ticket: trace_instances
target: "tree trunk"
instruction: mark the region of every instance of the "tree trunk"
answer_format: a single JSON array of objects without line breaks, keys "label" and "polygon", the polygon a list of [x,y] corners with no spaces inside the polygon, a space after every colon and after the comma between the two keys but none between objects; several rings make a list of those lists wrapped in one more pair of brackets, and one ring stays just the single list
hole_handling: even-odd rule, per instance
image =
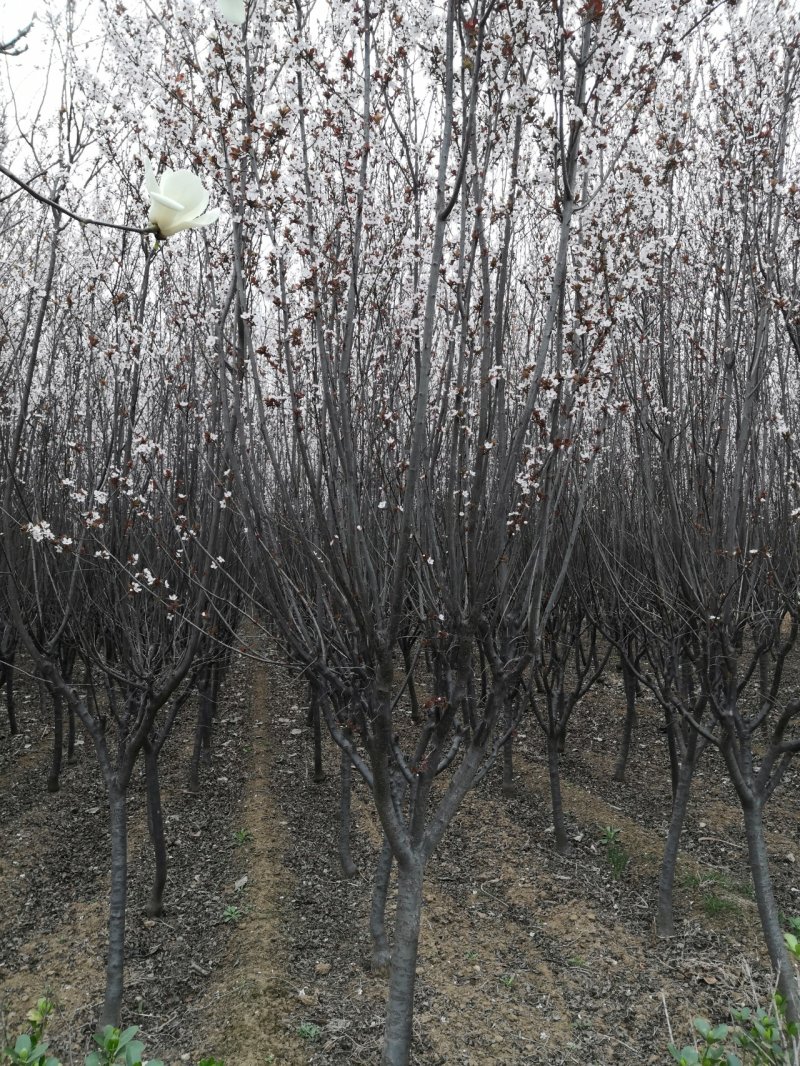
[{"label": "tree trunk", "polygon": [[411,654],[412,646],[411,642],[406,640],[401,640],[400,645],[405,667],[406,673],[408,677],[408,689],[411,713],[411,719],[414,724],[419,724],[422,720],[414,679],[412,667],[412,658]]},{"label": "tree trunk", "polygon": [[696,744],[690,741],[685,758],[680,767],[678,781],[673,800],[671,816],[659,878],[657,918],[656,922],[658,936],[669,937],[675,935],[673,902],[674,880],[682,830],[688,806],[692,779],[696,762],[695,758]]},{"label": "tree trunk", "polygon": [[516,791],[514,782],[513,759],[513,734],[508,737],[503,748],[503,764],[502,787],[502,794],[507,797],[512,798],[516,795]]},{"label": "tree trunk", "polygon": [[664,731],[666,735],[670,765],[672,795],[674,804],[678,788],[679,772],[679,760],[675,735],[675,731],[679,726],[675,713],[669,709],[665,707],[665,724]]},{"label": "tree trunk", "polygon": [[6,704],[10,733],[11,737],[18,734],[18,726],[15,712],[14,693],[14,672],[12,660],[6,660],[3,664],[3,672],[5,688]]},{"label": "tree trunk", "polygon": [[47,780],[47,788],[50,793],[58,792],[60,785],[60,774],[62,758],[63,738],[63,699],[60,693],[50,690],[53,708],[54,731],[53,736],[53,746],[50,770]]},{"label": "tree trunk", "polygon": [[164,826],[161,799],[157,752],[151,744],[147,743],[144,748],[148,827],[153,848],[155,863],[154,879],[150,898],[145,912],[152,917],[160,916],[163,912],[163,896],[167,875],[167,852],[164,835]]},{"label": "tree trunk", "polygon": [[763,824],[763,811],[760,803],[743,804],[743,810],[750,868],[752,873],[757,905],[765,939],[774,971],[777,975],[778,989],[784,1000],[787,1020],[796,1023],[800,1021],[800,993],[790,957],[784,942],[770,874]]},{"label": "tree trunk", "polygon": [[412,1037],[413,1003],[422,905],[422,891],[424,867],[420,859],[398,867],[398,889],[396,919],[382,1057],[382,1066],[409,1066]]},{"label": "tree trunk", "polygon": [[313,779],[315,783],[322,783],[325,779],[322,761],[322,741],[321,718],[319,699],[317,693],[313,692],[311,698],[310,714],[313,733],[314,767]]},{"label": "tree trunk", "polygon": [[623,658],[622,665],[623,682],[626,699],[626,714],[619,753],[613,773],[613,781],[624,782],[626,769],[629,756],[632,738],[637,723],[636,700],[636,691],[637,685],[636,676]]},{"label": "tree trunk", "polygon": [[563,810],[560,776],[560,765],[558,745],[558,736],[551,731],[547,736],[548,764],[555,843],[558,854],[565,856],[570,854],[571,848],[567,834]]},{"label": "tree trunk", "polygon": [[104,1003],[99,1025],[100,1029],[108,1025],[119,1027],[120,1023],[124,973],[124,947],[127,897],[127,821],[125,792],[115,784],[109,788],[109,803],[111,842],[111,887],[108,932],[108,951],[106,969],[106,982]]},{"label": "tree trunk", "polygon": [[204,671],[203,679],[198,686],[198,710],[193,749],[189,772],[188,791],[194,794],[199,794],[200,790],[199,781],[199,771],[201,755],[204,751],[208,752],[210,762],[210,741],[212,702],[210,668]]},{"label": "tree trunk", "polygon": [[73,706],[69,703],[67,708],[68,720],[67,762],[71,764],[75,762],[75,741],[76,735],[75,714]]},{"label": "tree trunk", "polygon": [[351,830],[351,800],[352,778],[352,764],[350,755],[342,749],[341,753],[340,796],[339,847],[339,853],[343,874],[347,879],[357,876],[358,870],[352,858],[350,842]]},{"label": "tree trunk", "polygon": [[372,943],[372,951],[371,968],[374,973],[387,973],[390,962],[390,953],[385,922],[385,914],[393,857],[388,839],[384,836],[376,868],[373,890],[370,917],[370,932]]}]

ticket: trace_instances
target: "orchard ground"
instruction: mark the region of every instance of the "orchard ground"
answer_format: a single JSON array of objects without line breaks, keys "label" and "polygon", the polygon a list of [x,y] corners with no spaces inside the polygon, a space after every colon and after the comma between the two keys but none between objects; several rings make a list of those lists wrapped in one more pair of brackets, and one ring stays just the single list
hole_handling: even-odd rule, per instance
[{"label": "orchard ground", "polygon": [[[771,975],[751,890],[739,807],[721,763],[712,751],[700,763],[685,831],[675,893],[679,936],[666,942],[655,935],[653,902],[669,809],[669,771],[660,713],[644,696],[626,784],[610,780],[625,706],[619,677],[611,670],[574,713],[563,763],[563,788],[574,852],[567,860],[553,851],[544,740],[530,718],[515,741],[516,797],[501,796],[499,766],[468,798],[428,870],[416,994],[414,1063],[465,1066],[512,1064],[665,1063],[670,1022],[676,1042],[686,1042],[694,1015],[726,1021],[729,1008],[769,997]],[[304,690],[277,666],[240,662],[222,691],[211,764],[204,767],[200,797],[185,791],[193,723],[189,707],[160,758],[170,865],[164,917],[152,920],[144,914],[152,868],[141,781],[132,793],[130,808],[130,888],[124,1021],[141,1027],[148,1054],[176,1064],[213,1055],[228,1065],[378,1063],[387,979],[369,972],[368,911],[380,834],[365,785],[354,783],[352,848],[360,876],[344,880],[337,859],[338,754],[326,741],[326,781],[312,782]],[[76,762],[64,768],[60,793],[49,795],[45,786],[52,736],[34,689],[19,683],[20,735],[10,739],[5,718],[0,729],[0,999],[7,1037],[23,1028],[25,1013],[45,991],[60,1004],[49,1032],[52,1051],[66,1057],[87,1047],[102,998],[109,842],[102,785],[90,743],[79,736]],[[779,905],[785,916],[800,914],[800,801],[797,769],[790,769],[767,814],[769,852]],[[612,866],[603,835],[613,828],[629,861]]]}]

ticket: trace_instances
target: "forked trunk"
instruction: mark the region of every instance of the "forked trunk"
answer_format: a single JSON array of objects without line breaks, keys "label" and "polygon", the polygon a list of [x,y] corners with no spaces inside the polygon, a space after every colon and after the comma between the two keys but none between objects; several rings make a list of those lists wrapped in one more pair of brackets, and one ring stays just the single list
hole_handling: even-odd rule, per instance
[{"label": "forked trunk", "polygon": [[397,906],[382,1059],[382,1066],[409,1066],[412,1037],[413,1003],[422,905],[422,890],[424,867],[421,861],[417,860],[398,866],[398,883]]}]

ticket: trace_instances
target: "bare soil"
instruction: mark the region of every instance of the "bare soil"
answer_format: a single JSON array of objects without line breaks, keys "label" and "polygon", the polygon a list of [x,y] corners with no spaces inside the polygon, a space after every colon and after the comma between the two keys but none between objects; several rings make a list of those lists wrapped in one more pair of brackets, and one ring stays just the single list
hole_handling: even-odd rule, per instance
[{"label": "bare soil", "polygon": [[[677,1042],[687,1040],[691,1018],[700,1013],[723,1021],[730,1006],[768,996],[771,979],[750,888],[741,816],[720,760],[708,752],[699,769],[686,828],[676,896],[679,936],[665,942],[654,934],[654,899],[670,801],[668,764],[659,715],[644,697],[626,785],[610,780],[625,706],[621,687],[613,675],[576,710],[564,759],[564,800],[575,850],[568,860],[554,854],[542,738],[532,721],[516,740],[517,796],[501,797],[499,767],[468,798],[428,870],[416,998],[414,1063],[460,1066],[665,1063],[670,1021]],[[344,880],[337,860],[338,756],[329,741],[325,748],[327,779],[312,782],[304,689],[277,666],[239,663],[223,691],[211,765],[204,768],[202,795],[185,792],[194,714],[188,707],[161,759],[170,866],[164,919],[143,916],[152,872],[141,781],[131,797],[131,874],[125,1021],[141,1026],[148,1051],[172,1064],[214,1055],[228,1065],[378,1063],[387,980],[370,972],[367,915],[380,835],[366,786],[355,783],[353,849],[360,875]],[[102,785],[89,741],[81,744],[56,796],[45,791],[51,735],[34,690],[20,686],[20,736],[11,739],[0,717],[0,985],[7,1033],[20,1031],[25,1013],[45,990],[60,1002],[50,1033],[52,1051],[65,1056],[86,1048],[101,1001],[109,845]],[[800,855],[798,769],[792,769],[778,792],[768,814],[770,856],[780,908],[787,915],[800,913],[796,870]],[[601,838],[605,827],[615,828],[630,860],[616,877]]]}]

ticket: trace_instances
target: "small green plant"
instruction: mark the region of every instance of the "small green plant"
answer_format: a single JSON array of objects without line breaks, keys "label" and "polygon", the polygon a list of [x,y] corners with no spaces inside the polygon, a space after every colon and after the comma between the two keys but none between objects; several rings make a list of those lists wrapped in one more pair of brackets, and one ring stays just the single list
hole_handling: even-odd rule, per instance
[{"label": "small green plant", "polygon": [[500,981],[506,988],[510,989],[514,988],[516,980],[516,975],[510,974],[505,974],[500,977]]},{"label": "small green plant", "polygon": [[36,1006],[27,1013],[26,1018],[30,1025],[31,1029],[30,1036],[34,1045],[39,1044],[42,1040],[45,1028],[49,1019],[55,1008],[55,1003],[46,996],[38,1000]]},{"label": "small green plant", "polygon": [[225,1066],[224,1060],[218,1060],[212,1057],[202,1059],[197,1066]]},{"label": "small green plant", "polygon": [[[18,1066],[22,1064],[40,1066],[62,1066],[59,1060],[46,1054],[48,1045],[43,1038],[47,1023],[55,1008],[55,1002],[44,996],[26,1016],[31,1028],[30,1034],[20,1034],[12,1045],[0,1050],[0,1066]],[[99,1049],[88,1054],[84,1060],[84,1066],[165,1066],[160,1060],[143,1060],[144,1043],[135,1038],[138,1031],[137,1025],[121,1030],[111,1026],[107,1026],[93,1038]]]},{"label": "small green plant", "polygon": [[471,962],[477,961],[478,957],[478,952],[474,950],[469,950],[466,954],[466,959]]},{"label": "small green plant", "polygon": [[[90,1053],[85,1059],[84,1066],[143,1066],[144,1043],[134,1038],[139,1030],[137,1026],[131,1026],[122,1031],[112,1026],[105,1026],[101,1033],[95,1034],[94,1039],[101,1050]],[[163,1066],[162,1062],[150,1059],[147,1066]]]},{"label": "small green plant", "polygon": [[688,1045],[679,1050],[672,1042],[668,1048],[673,1059],[681,1066],[778,1066],[794,1066],[797,1060],[795,1055],[798,1033],[797,1025],[786,1022],[783,998],[775,994],[772,1013],[758,1006],[754,1011],[747,1007],[731,1010],[733,1026],[721,1025],[713,1027],[707,1019],[700,1017],[694,1019],[693,1026],[695,1037],[694,1046]]},{"label": "small green plant", "polygon": [[223,922],[230,924],[237,924],[243,918],[243,911],[237,905],[227,905],[223,911],[222,918]]},{"label": "small green plant", "polygon": [[800,937],[800,917],[796,916],[791,916],[784,919],[789,933],[796,937]]},{"label": "small green plant", "polygon": [[317,1041],[321,1035],[322,1031],[320,1027],[314,1023],[310,1022],[303,1022],[298,1027],[298,1033],[302,1038],[312,1042]]},{"label": "small green plant", "polygon": [[739,906],[732,900],[719,896],[712,891],[705,894],[702,901],[703,909],[707,917],[712,918],[733,914],[739,912]]},{"label": "small green plant", "polygon": [[237,846],[242,846],[248,843],[252,840],[252,832],[246,828],[241,828],[234,831],[233,835],[234,841]]},{"label": "small green plant", "polygon": [[35,1042],[30,1035],[25,1034],[18,1036],[13,1046],[6,1047],[1,1060],[17,1066],[17,1064],[35,1064],[43,1066],[60,1066],[57,1059],[47,1056],[47,1041]]},{"label": "small green plant", "polygon": [[725,1066],[741,1066],[741,1062],[735,1054],[727,1052],[723,1045],[731,1032],[727,1025],[712,1026],[706,1019],[699,1017],[694,1019],[693,1028],[703,1042],[692,1047],[688,1045],[679,1050],[674,1044],[669,1044],[668,1049],[674,1060],[681,1066],[713,1066],[713,1064],[725,1064]]},{"label": "small green plant", "polygon": [[626,872],[631,858],[620,839],[620,830],[611,826],[606,826],[601,830],[600,842],[606,849],[606,857],[611,870],[613,880],[620,880]]}]

